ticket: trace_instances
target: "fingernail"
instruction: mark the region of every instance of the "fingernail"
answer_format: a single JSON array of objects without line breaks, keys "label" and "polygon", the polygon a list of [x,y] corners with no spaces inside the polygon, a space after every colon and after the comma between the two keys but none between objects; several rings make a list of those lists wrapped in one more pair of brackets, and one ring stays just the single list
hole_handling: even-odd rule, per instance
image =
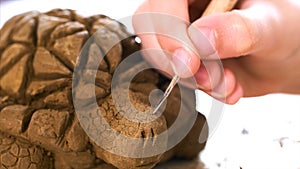
[{"label": "fingernail", "polygon": [[226,97],[226,93],[224,92],[211,91],[211,95],[215,98],[216,98],[220,100],[220,99],[224,99],[225,101]]},{"label": "fingernail", "polygon": [[242,85],[238,85],[231,95],[226,99],[226,103],[230,104],[234,104],[235,103],[242,97],[243,97],[243,90],[241,86]]},{"label": "fingernail", "polygon": [[211,92],[211,95],[216,98],[221,99],[226,99],[227,93],[228,91],[226,89],[226,84],[224,78],[222,81],[221,79],[219,83],[216,84],[218,85],[214,87]]},{"label": "fingernail", "polygon": [[218,59],[218,56],[216,50],[216,32],[213,30],[208,28],[202,27],[204,28],[198,28],[194,26],[190,26],[188,29],[188,33],[191,40],[198,51],[199,54],[202,59],[209,59],[207,58],[214,59]]},{"label": "fingernail", "polygon": [[176,73],[178,75],[181,77],[189,77],[193,75],[193,74],[190,69],[189,66],[191,62],[191,57],[189,53],[184,49],[183,48],[179,48],[174,51],[172,59],[173,66]]},{"label": "fingernail", "polygon": [[199,70],[196,72],[194,76],[196,80],[198,89],[200,89],[206,91],[210,90],[211,88],[210,80],[205,68],[201,66]]}]

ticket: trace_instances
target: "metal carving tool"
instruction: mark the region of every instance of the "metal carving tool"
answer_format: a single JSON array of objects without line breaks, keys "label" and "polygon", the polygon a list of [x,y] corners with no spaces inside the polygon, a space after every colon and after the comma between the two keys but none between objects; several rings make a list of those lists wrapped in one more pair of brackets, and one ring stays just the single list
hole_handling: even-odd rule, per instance
[{"label": "metal carving tool", "polygon": [[[203,16],[204,16],[216,13],[224,12],[232,10],[238,0],[211,0],[211,1],[206,9],[202,15]],[[154,108],[152,113],[154,114],[158,112],[159,109],[164,102],[170,94],[172,90],[178,82],[180,79],[181,78],[177,75],[174,75],[169,85],[165,91],[163,96],[162,97]]]}]

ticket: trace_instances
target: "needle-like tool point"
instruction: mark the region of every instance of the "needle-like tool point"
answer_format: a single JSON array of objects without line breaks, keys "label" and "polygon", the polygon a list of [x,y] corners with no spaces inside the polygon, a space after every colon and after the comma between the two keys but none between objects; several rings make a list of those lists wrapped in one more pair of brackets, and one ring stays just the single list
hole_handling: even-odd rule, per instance
[{"label": "needle-like tool point", "polygon": [[175,75],[172,79],[162,98],[159,101],[155,107],[154,106],[153,114],[156,114],[159,109],[164,102],[170,94],[175,85],[178,83],[179,79],[180,79],[178,75]]}]

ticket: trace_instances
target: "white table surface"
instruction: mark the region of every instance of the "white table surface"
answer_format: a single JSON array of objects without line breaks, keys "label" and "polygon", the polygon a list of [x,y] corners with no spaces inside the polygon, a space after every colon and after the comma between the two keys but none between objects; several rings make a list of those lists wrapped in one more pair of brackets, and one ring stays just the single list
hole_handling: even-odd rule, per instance
[{"label": "white table surface", "polygon": [[[200,155],[201,161],[205,164],[206,168],[215,169],[233,169],[241,167],[244,169],[300,169],[300,96],[294,95],[274,94],[261,97],[241,99],[237,104],[231,106],[226,105],[223,113],[223,117],[218,127],[212,136],[208,141],[206,148]],[[127,16],[131,16],[142,1],[143,0],[85,0],[81,1],[73,0],[21,0],[15,1],[5,0],[1,0],[0,11],[0,27],[11,17],[17,14],[32,10],[47,11],[56,8],[68,8],[78,10],[82,15],[104,14],[116,19],[123,18]],[[202,112],[209,112],[212,99],[198,90],[198,110]],[[178,165],[184,168],[188,165]],[[279,145],[280,140],[284,146]],[[159,167],[163,169],[168,167]]]}]

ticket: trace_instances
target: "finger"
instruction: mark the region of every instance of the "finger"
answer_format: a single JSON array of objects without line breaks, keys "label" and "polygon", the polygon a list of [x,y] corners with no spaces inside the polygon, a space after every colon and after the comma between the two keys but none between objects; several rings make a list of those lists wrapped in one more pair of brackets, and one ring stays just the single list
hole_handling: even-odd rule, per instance
[{"label": "finger", "polygon": [[254,3],[248,4],[246,9],[239,10],[207,16],[195,21],[189,28],[188,32],[195,46],[202,57],[206,59],[217,59],[218,56],[222,59],[244,55],[259,51],[262,49],[266,50],[273,42],[273,36],[276,31],[274,26],[277,22],[276,10],[271,4],[267,5],[270,8],[266,8],[266,2],[257,1]]},{"label": "finger", "polygon": [[243,95],[243,91],[241,87],[238,83],[235,77],[235,76],[229,69],[225,68],[223,74],[222,79],[220,76],[218,81],[216,81],[216,77],[218,77],[220,73],[216,72],[212,72],[209,74],[207,70],[204,66],[201,66],[197,73],[196,73],[194,77],[195,77],[199,90],[200,89],[207,93],[213,97],[221,101],[225,102],[229,104],[233,104],[237,102]]},{"label": "finger", "polygon": [[176,74],[182,77],[190,77],[196,72],[199,67],[200,62],[199,57],[195,51],[186,31],[189,24],[188,3],[186,0],[178,0],[172,1],[172,5],[170,5],[170,1],[166,0],[152,0],[151,3],[152,11],[168,14],[163,16],[153,17],[155,30],[158,33],[157,38],[160,45],[162,49],[167,51],[173,54],[172,60]]},{"label": "finger", "polygon": [[241,84],[237,83],[236,84],[236,85],[232,93],[228,96],[227,95],[226,102],[228,104],[235,104],[238,100],[244,96],[243,88],[242,88]]},{"label": "finger", "polygon": [[142,49],[141,51],[145,60],[146,60],[157,69],[158,69],[163,72],[170,76],[174,76],[174,73],[169,63],[170,63],[170,58],[167,56],[165,51],[161,50],[160,44],[158,42],[156,35],[155,36],[151,15],[148,13],[151,12],[150,7],[148,1],[145,1],[137,10],[133,16],[132,20],[135,32],[137,36],[141,39]]},{"label": "finger", "polygon": [[161,49],[156,37],[152,34],[144,34],[141,36],[139,36],[143,39],[141,40],[149,43],[143,43],[143,50],[141,51],[145,60],[147,60],[153,67],[154,68],[160,71],[164,74],[170,77],[174,76],[175,74],[172,68],[170,58],[171,54],[166,51],[161,50]]},{"label": "finger", "polygon": [[[222,86],[223,81],[224,77],[224,72],[223,67],[221,62],[213,61],[204,61],[203,60],[202,65],[195,75],[194,76],[196,79],[199,88],[203,88],[205,90],[213,90],[217,88],[218,86]],[[223,88],[224,90],[224,87]]]},{"label": "finger", "polygon": [[[187,25],[189,25],[188,6],[187,1],[180,0],[172,1],[172,4],[170,6],[170,1],[162,0],[164,1],[153,0],[151,1],[146,1],[142,6],[136,13],[133,19],[134,26],[135,30],[138,34],[142,41],[142,45],[143,49],[147,48],[150,46],[160,48],[165,51],[171,54],[170,60],[174,63],[174,68],[177,74],[181,77],[190,77],[196,72],[199,67],[200,63],[199,56],[198,57],[192,44],[187,35]],[[144,33],[153,34],[153,38],[149,38],[149,35],[144,37]],[[148,60],[159,59],[159,58],[152,56]],[[142,13],[145,17],[139,17]],[[147,14],[144,12],[152,12]]]},{"label": "finger", "polygon": [[224,75],[222,83],[221,83],[214,89],[210,92],[211,96],[215,97],[215,98],[228,104],[233,104],[235,103],[243,96],[242,89],[235,76],[232,71],[227,68],[225,68],[224,71]]}]

